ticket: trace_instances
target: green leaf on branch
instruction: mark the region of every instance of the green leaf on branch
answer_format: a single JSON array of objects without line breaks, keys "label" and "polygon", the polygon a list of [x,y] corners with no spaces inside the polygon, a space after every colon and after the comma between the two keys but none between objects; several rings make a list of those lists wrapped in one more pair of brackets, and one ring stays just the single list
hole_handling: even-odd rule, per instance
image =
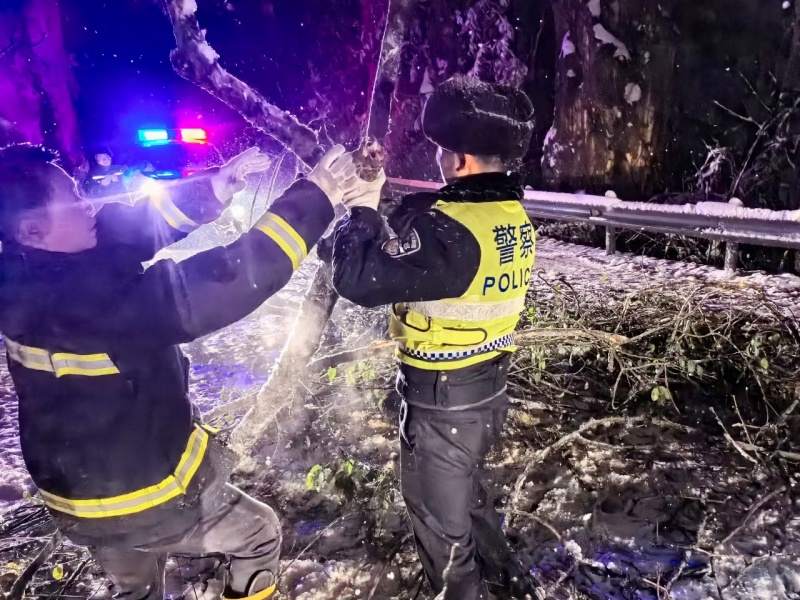
[{"label": "green leaf on branch", "polygon": [[332,366],[327,369],[326,376],[329,383],[333,383],[335,380],[337,376],[337,368]]},{"label": "green leaf on branch", "polygon": [[673,397],[668,387],[662,386],[655,386],[651,391],[651,397],[652,401],[658,404],[665,404],[672,401]]},{"label": "green leaf on branch", "polygon": [[326,468],[319,464],[316,464],[310,468],[306,476],[306,490],[320,492],[325,485],[330,475],[330,469]]}]

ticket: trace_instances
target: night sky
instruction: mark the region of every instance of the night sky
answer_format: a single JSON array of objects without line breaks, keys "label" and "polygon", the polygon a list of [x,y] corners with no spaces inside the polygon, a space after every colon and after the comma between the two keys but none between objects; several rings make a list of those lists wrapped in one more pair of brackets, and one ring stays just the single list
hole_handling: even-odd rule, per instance
[{"label": "night sky", "polygon": [[[199,89],[178,77],[171,68],[169,57],[174,41],[168,19],[154,0],[86,2],[81,0],[61,0],[67,49],[74,57],[78,88],[77,107],[83,141],[86,147],[118,144],[131,136],[138,126],[205,126],[219,138],[245,127],[240,117]],[[209,0],[199,2],[201,26],[208,29],[209,42],[220,52],[222,64],[282,107],[301,113],[304,107],[309,65],[315,61],[325,61],[325,51],[319,41],[319,29],[324,26],[325,14],[338,4],[338,15],[353,14],[353,26],[340,32],[352,43],[356,41],[359,33],[355,21],[359,2],[327,2],[316,0],[299,0],[291,2],[226,2]]]}]

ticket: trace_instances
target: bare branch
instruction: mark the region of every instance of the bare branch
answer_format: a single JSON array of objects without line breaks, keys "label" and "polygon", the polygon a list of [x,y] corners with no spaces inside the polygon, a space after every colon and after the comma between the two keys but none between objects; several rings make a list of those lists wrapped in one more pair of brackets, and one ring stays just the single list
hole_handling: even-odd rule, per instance
[{"label": "bare branch", "polygon": [[200,28],[196,13],[197,7],[194,2],[182,0],[164,0],[164,7],[171,21],[177,47],[171,54],[171,61],[177,73],[240,113],[253,126],[274,138],[294,153],[308,166],[316,164],[323,152],[317,133],[299,121],[294,115],[272,104],[253,88],[224,69],[218,62],[219,56],[206,40],[204,31]]},{"label": "bare branch", "polygon": [[62,539],[62,535],[60,531],[56,531],[50,540],[45,544],[37,555],[19,576],[12,586],[7,596],[7,600],[21,600],[25,595],[25,590],[38,570],[51,556],[61,543]]},{"label": "bare branch", "polygon": [[762,498],[752,506],[743,520],[733,531],[720,542],[717,545],[717,547],[724,545],[737,535],[747,524],[754,514],[762,507],[770,501],[776,496],[781,494],[786,491],[786,487],[779,487]]},{"label": "bare branch", "polygon": [[714,409],[710,407],[710,411],[713,415],[722,429],[725,438],[742,457],[757,465],[759,461],[755,458],[749,455],[735,439],[729,434],[722,421],[719,417]]},{"label": "bare branch", "polygon": [[752,125],[758,128],[763,126],[750,117],[745,115],[743,115],[724,105],[718,101],[714,100],[713,104],[731,116],[741,121]]}]

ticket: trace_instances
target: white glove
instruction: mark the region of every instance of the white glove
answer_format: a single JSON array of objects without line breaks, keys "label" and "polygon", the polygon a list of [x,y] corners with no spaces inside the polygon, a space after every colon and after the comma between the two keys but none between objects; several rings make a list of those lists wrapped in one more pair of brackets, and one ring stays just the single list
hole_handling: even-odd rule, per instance
[{"label": "white glove", "polygon": [[318,186],[329,199],[333,206],[340,204],[347,189],[349,181],[355,177],[356,168],[351,154],[346,153],[344,146],[336,145],[326,152],[317,165],[307,176],[307,180]]},{"label": "white glove", "polygon": [[219,168],[218,172],[211,176],[211,184],[215,195],[221,203],[228,204],[235,194],[246,188],[245,179],[247,175],[265,170],[271,165],[271,160],[256,147],[251,147],[231,159]]},{"label": "white glove", "polygon": [[381,198],[381,191],[386,181],[385,171],[381,168],[375,181],[366,181],[357,176],[348,182],[347,189],[344,196],[343,203],[349,208],[358,206],[371,208],[377,211]]}]

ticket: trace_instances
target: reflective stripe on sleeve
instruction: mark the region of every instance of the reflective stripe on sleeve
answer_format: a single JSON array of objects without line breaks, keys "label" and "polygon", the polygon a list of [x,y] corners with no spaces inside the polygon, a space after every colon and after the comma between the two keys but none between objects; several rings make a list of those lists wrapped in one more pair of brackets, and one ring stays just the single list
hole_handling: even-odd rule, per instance
[{"label": "reflective stripe on sleeve", "polygon": [[289,258],[294,269],[297,269],[308,254],[308,249],[305,241],[289,223],[276,214],[268,212],[256,223],[255,228],[261,231],[273,240]]},{"label": "reflective stripe on sleeve", "polygon": [[55,510],[78,517],[90,519],[111,517],[135,514],[165,503],[178,496],[184,494],[203,461],[209,441],[209,434],[201,426],[196,426],[189,439],[186,447],[174,472],[157,484],[118,496],[108,498],[71,500],[40,490],[41,495],[46,505]]},{"label": "reflective stripe on sleeve", "polygon": [[186,233],[190,233],[198,228],[199,224],[194,221],[184,214],[174,203],[167,192],[152,194],[150,197],[152,204],[157,210],[166,222],[174,229]]}]

